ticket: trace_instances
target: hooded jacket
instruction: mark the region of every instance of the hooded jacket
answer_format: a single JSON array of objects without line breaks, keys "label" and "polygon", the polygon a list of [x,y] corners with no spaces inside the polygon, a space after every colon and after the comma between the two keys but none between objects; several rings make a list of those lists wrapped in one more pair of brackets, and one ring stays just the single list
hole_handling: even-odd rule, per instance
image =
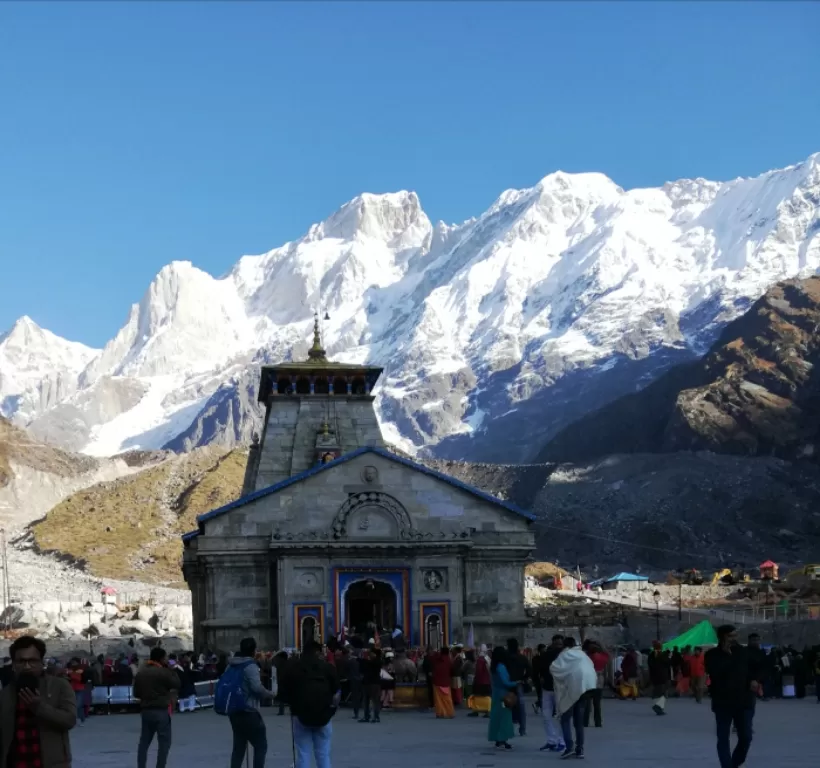
[{"label": "hooded jacket", "polygon": [[278,690],[277,674],[274,666],[271,671],[272,676],[270,692],[261,684],[260,668],[253,658],[249,657],[235,656],[228,661],[230,666],[244,665],[242,686],[246,699],[246,711],[257,711],[262,699],[273,700]]}]

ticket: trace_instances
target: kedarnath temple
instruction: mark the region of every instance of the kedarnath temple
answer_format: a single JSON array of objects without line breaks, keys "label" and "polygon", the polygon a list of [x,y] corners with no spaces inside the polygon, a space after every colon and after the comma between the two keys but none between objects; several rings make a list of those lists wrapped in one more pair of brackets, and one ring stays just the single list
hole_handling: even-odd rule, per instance
[{"label": "kedarnath temple", "polygon": [[371,395],[382,368],[329,361],[323,349],[317,319],[307,361],[262,367],[258,398],[266,407],[262,438],[251,447],[241,498],[197,518],[197,529],[184,535],[183,572],[192,593],[196,648],[235,649],[243,636],[254,635],[262,648],[299,648],[306,639],[367,631],[367,627],[400,628],[412,645],[464,642],[472,630],[475,642],[496,642],[522,634],[527,622],[524,610],[524,565],[535,546],[529,513],[451,477],[392,453],[384,446]]}]

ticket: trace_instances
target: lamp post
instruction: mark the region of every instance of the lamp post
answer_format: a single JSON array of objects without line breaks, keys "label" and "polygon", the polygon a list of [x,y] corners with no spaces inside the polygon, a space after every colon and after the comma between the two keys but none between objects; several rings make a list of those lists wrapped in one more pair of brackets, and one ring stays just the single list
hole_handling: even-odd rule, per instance
[{"label": "lamp post", "polygon": [[683,581],[682,578],[679,582],[679,589],[678,612],[678,618],[679,622],[682,621],[682,591]]},{"label": "lamp post", "polygon": [[660,614],[659,610],[660,598],[661,597],[660,593],[657,589],[653,592],[653,596],[656,606],[656,639],[660,642]]},{"label": "lamp post", "polygon": [[93,606],[91,602],[87,601],[84,606],[84,610],[88,613],[88,626],[89,648],[90,653],[93,658],[93,642],[91,628],[91,615],[93,611]]}]

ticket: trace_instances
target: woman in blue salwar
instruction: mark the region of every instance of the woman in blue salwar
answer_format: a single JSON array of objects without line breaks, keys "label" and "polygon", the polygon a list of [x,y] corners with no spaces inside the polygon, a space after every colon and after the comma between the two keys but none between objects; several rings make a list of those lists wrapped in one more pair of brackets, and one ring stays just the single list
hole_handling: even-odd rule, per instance
[{"label": "woman in blue salwar", "polygon": [[509,750],[513,746],[508,742],[514,735],[512,711],[504,705],[504,698],[507,694],[516,689],[516,683],[511,680],[507,666],[507,652],[504,647],[498,646],[493,649],[491,660],[491,671],[492,689],[491,706],[488,731],[488,740],[495,743],[495,747],[502,747]]}]

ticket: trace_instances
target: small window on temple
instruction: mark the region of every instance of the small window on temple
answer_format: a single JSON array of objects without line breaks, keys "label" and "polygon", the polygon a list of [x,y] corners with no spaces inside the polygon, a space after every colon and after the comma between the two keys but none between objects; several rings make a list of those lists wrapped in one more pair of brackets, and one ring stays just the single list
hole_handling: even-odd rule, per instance
[{"label": "small window on temple", "polygon": [[283,378],[278,380],[277,385],[277,394],[289,394],[291,387],[291,380],[288,378]]},{"label": "small window on temple", "polygon": [[324,377],[320,377],[315,380],[314,385],[314,393],[324,395],[329,394],[329,380]]},{"label": "small window on temple", "polygon": [[364,378],[355,378],[352,383],[352,393],[355,395],[366,395],[366,386]]},{"label": "small window on temple", "polygon": [[343,395],[347,394],[347,382],[345,378],[341,377],[335,378],[333,383],[334,395]]},{"label": "small window on temple", "polygon": [[304,395],[305,394],[310,394],[310,383],[308,378],[304,377],[300,377],[296,383],[296,393]]}]

